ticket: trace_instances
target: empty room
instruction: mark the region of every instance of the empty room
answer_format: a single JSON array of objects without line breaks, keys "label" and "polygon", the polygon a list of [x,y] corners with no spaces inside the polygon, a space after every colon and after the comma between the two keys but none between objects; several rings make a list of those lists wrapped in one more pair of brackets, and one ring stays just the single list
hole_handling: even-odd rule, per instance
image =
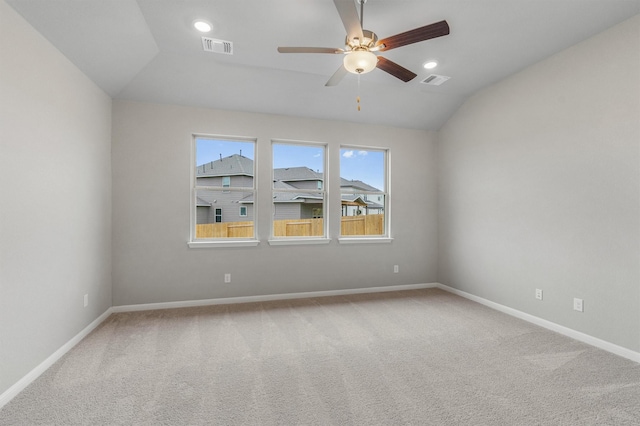
[{"label": "empty room", "polygon": [[639,425],[640,413],[640,0],[304,0],[0,0],[0,425],[214,424]]}]

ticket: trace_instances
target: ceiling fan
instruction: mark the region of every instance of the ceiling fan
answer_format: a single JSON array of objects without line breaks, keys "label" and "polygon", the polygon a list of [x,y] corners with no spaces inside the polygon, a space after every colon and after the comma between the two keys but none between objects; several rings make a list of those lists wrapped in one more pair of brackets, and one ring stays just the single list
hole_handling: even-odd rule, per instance
[{"label": "ceiling fan", "polygon": [[328,81],[325,86],[336,86],[348,72],[356,74],[363,74],[378,68],[405,82],[409,81],[416,77],[416,74],[394,62],[376,54],[373,52],[381,52],[446,35],[450,33],[448,23],[444,20],[379,40],[374,32],[362,28],[364,3],[368,0],[356,0],[360,5],[360,16],[359,16],[354,0],[333,0],[347,33],[344,48],[302,47],[278,47],[278,53],[311,53],[344,54],[343,64]]}]

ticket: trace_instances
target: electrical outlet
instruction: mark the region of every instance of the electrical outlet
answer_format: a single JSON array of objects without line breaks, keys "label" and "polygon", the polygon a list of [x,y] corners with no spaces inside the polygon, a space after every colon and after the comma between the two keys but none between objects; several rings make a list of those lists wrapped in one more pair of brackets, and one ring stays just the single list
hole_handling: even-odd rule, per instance
[{"label": "electrical outlet", "polygon": [[88,299],[88,294],[85,294],[84,297],[84,307],[87,307],[89,302]]},{"label": "electrical outlet", "polygon": [[231,281],[231,274],[229,273],[225,273],[224,278],[224,282],[226,283],[230,283]]},{"label": "electrical outlet", "polygon": [[536,289],[535,291],[535,295],[536,299],[541,300],[543,300],[543,293],[542,289]]},{"label": "electrical outlet", "polygon": [[574,297],[573,309],[580,312],[583,312],[583,299],[575,298]]},{"label": "electrical outlet", "polygon": [[399,265],[394,265],[394,270],[393,268],[394,273],[398,273],[399,271]]}]

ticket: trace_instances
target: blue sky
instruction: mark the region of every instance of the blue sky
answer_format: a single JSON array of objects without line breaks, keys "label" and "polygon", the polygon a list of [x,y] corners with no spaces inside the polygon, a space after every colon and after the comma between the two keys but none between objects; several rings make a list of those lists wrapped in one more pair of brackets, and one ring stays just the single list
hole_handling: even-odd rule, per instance
[{"label": "blue sky", "polygon": [[384,190],[384,151],[366,150],[355,148],[342,148],[340,152],[340,171],[341,177],[350,180],[360,180],[380,190]]},{"label": "blue sky", "polygon": [[254,142],[229,141],[197,138],[196,141],[196,164],[197,166],[220,159],[220,155],[224,158],[241,152],[243,156],[251,159],[255,159],[254,146]]},{"label": "blue sky", "polygon": [[[380,151],[355,148],[342,148],[340,152],[340,171],[341,177],[351,180],[360,180],[380,190],[384,190],[384,152]],[[274,168],[298,167],[303,166],[308,167],[315,171],[323,172],[323,147],[305,145],[307,146],[288,144],[273,144]],[[197,166],[206,163],[235,154],[240,154],[251,159],[255,159],[254,143],[250,142],[229,141],[206,139],[197,139]]]},{"label": "blue sky", "polygon": [[305,166],[319,173],[324,173],[324,147],[318,146],[282,144],[273,144],[273,168],[281,168]]}]

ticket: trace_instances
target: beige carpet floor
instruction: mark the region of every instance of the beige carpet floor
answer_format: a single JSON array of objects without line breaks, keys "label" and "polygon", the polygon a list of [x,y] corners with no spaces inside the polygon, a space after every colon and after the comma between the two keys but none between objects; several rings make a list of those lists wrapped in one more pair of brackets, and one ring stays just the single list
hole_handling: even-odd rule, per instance
[{"label": "beige carpet floor", "polygon": [[0,411],[0,425],[330,425],[640,425],[640,364],[636,363],[538,327],[438,289],[422,290],[114,314]]}]

